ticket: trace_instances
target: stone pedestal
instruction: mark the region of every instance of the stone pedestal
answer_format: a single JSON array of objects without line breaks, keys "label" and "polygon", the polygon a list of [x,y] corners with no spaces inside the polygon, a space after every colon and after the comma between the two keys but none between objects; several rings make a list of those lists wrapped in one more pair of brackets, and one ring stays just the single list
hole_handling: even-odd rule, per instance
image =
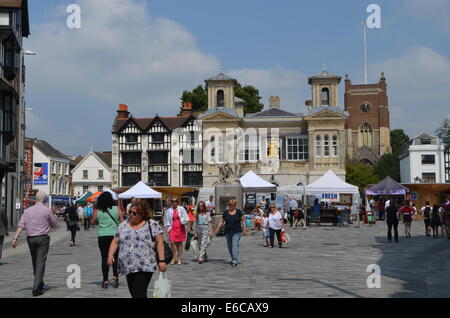
[{"label": "stone pedestal", "polygon": [[241,184],[220,184],[215,186],[215,196],[216,214],[221,215],[228,207],[228,202],[233,199],[237,201],[236,208],[242,210],[243,208],[243,192]]}]

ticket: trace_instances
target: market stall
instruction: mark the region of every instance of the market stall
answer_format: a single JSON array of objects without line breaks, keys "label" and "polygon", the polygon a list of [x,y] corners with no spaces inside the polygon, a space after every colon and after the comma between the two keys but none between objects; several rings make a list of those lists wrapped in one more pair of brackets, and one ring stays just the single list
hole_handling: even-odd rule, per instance
[{"label": "market stall", "polygon": [[243,193],[245,194],[244,203],[245,210],[251,210],[256,206],[257,202],[257,198],[256,194],[260,193],[268,194],[277,192],[277,186],[265,180],[252,171],[250,171],[240,178],[240,182],[243,189]]},{"label": "market stall", "polygon": [[[330,170],[316,181],[305,187],[305,195],[318,199],[320,206],[320,216],[314,216],[320,218],[320,223],[330,223],[337,224],[338,217],[341,213],[346,212],[343,208],[350,209],[351,204],[360,201],[359,191],[358,187],[347,183],[341,179],[331,170]],[[309,215],[313,215],[313,208],[309,208],[307,214]]]},{"label": "market stall", "polygon": [[[384,214],[385,209],[385,205],[384,203],[388,200],[394,200],[403,201],[411,191],[408,188],[402,185],[390,177],[388,176],[377,184],[365,190],[365,194],[367,198],[366,201],[371,198],[377,197],[378,202],[383,202],[383,204],[378,204],[378,207],[376,209],[379,214]],[[380,219],[383,219],[383,216],[381,215]]]}]

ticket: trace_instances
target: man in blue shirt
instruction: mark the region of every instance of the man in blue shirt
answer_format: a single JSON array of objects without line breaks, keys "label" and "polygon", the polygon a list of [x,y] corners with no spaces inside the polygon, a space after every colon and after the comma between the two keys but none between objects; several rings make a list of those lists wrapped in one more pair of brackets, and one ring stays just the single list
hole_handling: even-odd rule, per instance
[{"label": "man in blue shirt", "polygon": [[84,210],[84,231],[89,230],[91,223],[91,222],[93,211],[92,207],[89,205],[87,205]]}]

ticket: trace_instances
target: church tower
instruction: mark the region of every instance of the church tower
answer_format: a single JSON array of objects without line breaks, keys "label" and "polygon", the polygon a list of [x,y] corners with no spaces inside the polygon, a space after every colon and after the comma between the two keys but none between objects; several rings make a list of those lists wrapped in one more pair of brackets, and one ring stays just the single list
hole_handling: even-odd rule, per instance
[{"label": "church tower", "polygon": [[345,81],[345,109],[349,114],[349,118],[346,125],[348,150],[347,155],[367,165],[374,164],[383,154],[391,152],[390,139],[390,126],[389,111],[386,78],[382,72],[379,82],[375,84],[367,84],[353,85],[347,74]]},{"label": "church tower", "polygon": [[311,85],[312,91],[312,100],[305,101],[309,111],[314,107],[327,106],[332,106],[336,107],[339,106],[339,94],[338,90],[340,82],[342,78],[327,71],[324,66],[323,71],[319,74],[308,78],[308,84]]}]

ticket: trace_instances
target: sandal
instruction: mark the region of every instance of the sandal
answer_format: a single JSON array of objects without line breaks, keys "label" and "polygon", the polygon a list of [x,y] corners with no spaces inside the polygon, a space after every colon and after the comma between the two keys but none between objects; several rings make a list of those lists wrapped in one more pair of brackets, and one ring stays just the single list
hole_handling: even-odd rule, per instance
[{"label": "sandal", "polygon": [[168,264],[173,265],[177,264],[176,263],[176,259],[174,257],[171,262]]},{"label": "sandal", "polygon": [[183,263],[182,259],[181,258],[179,259],[178,260],[177,264],[180,265],[184,264]]}]

